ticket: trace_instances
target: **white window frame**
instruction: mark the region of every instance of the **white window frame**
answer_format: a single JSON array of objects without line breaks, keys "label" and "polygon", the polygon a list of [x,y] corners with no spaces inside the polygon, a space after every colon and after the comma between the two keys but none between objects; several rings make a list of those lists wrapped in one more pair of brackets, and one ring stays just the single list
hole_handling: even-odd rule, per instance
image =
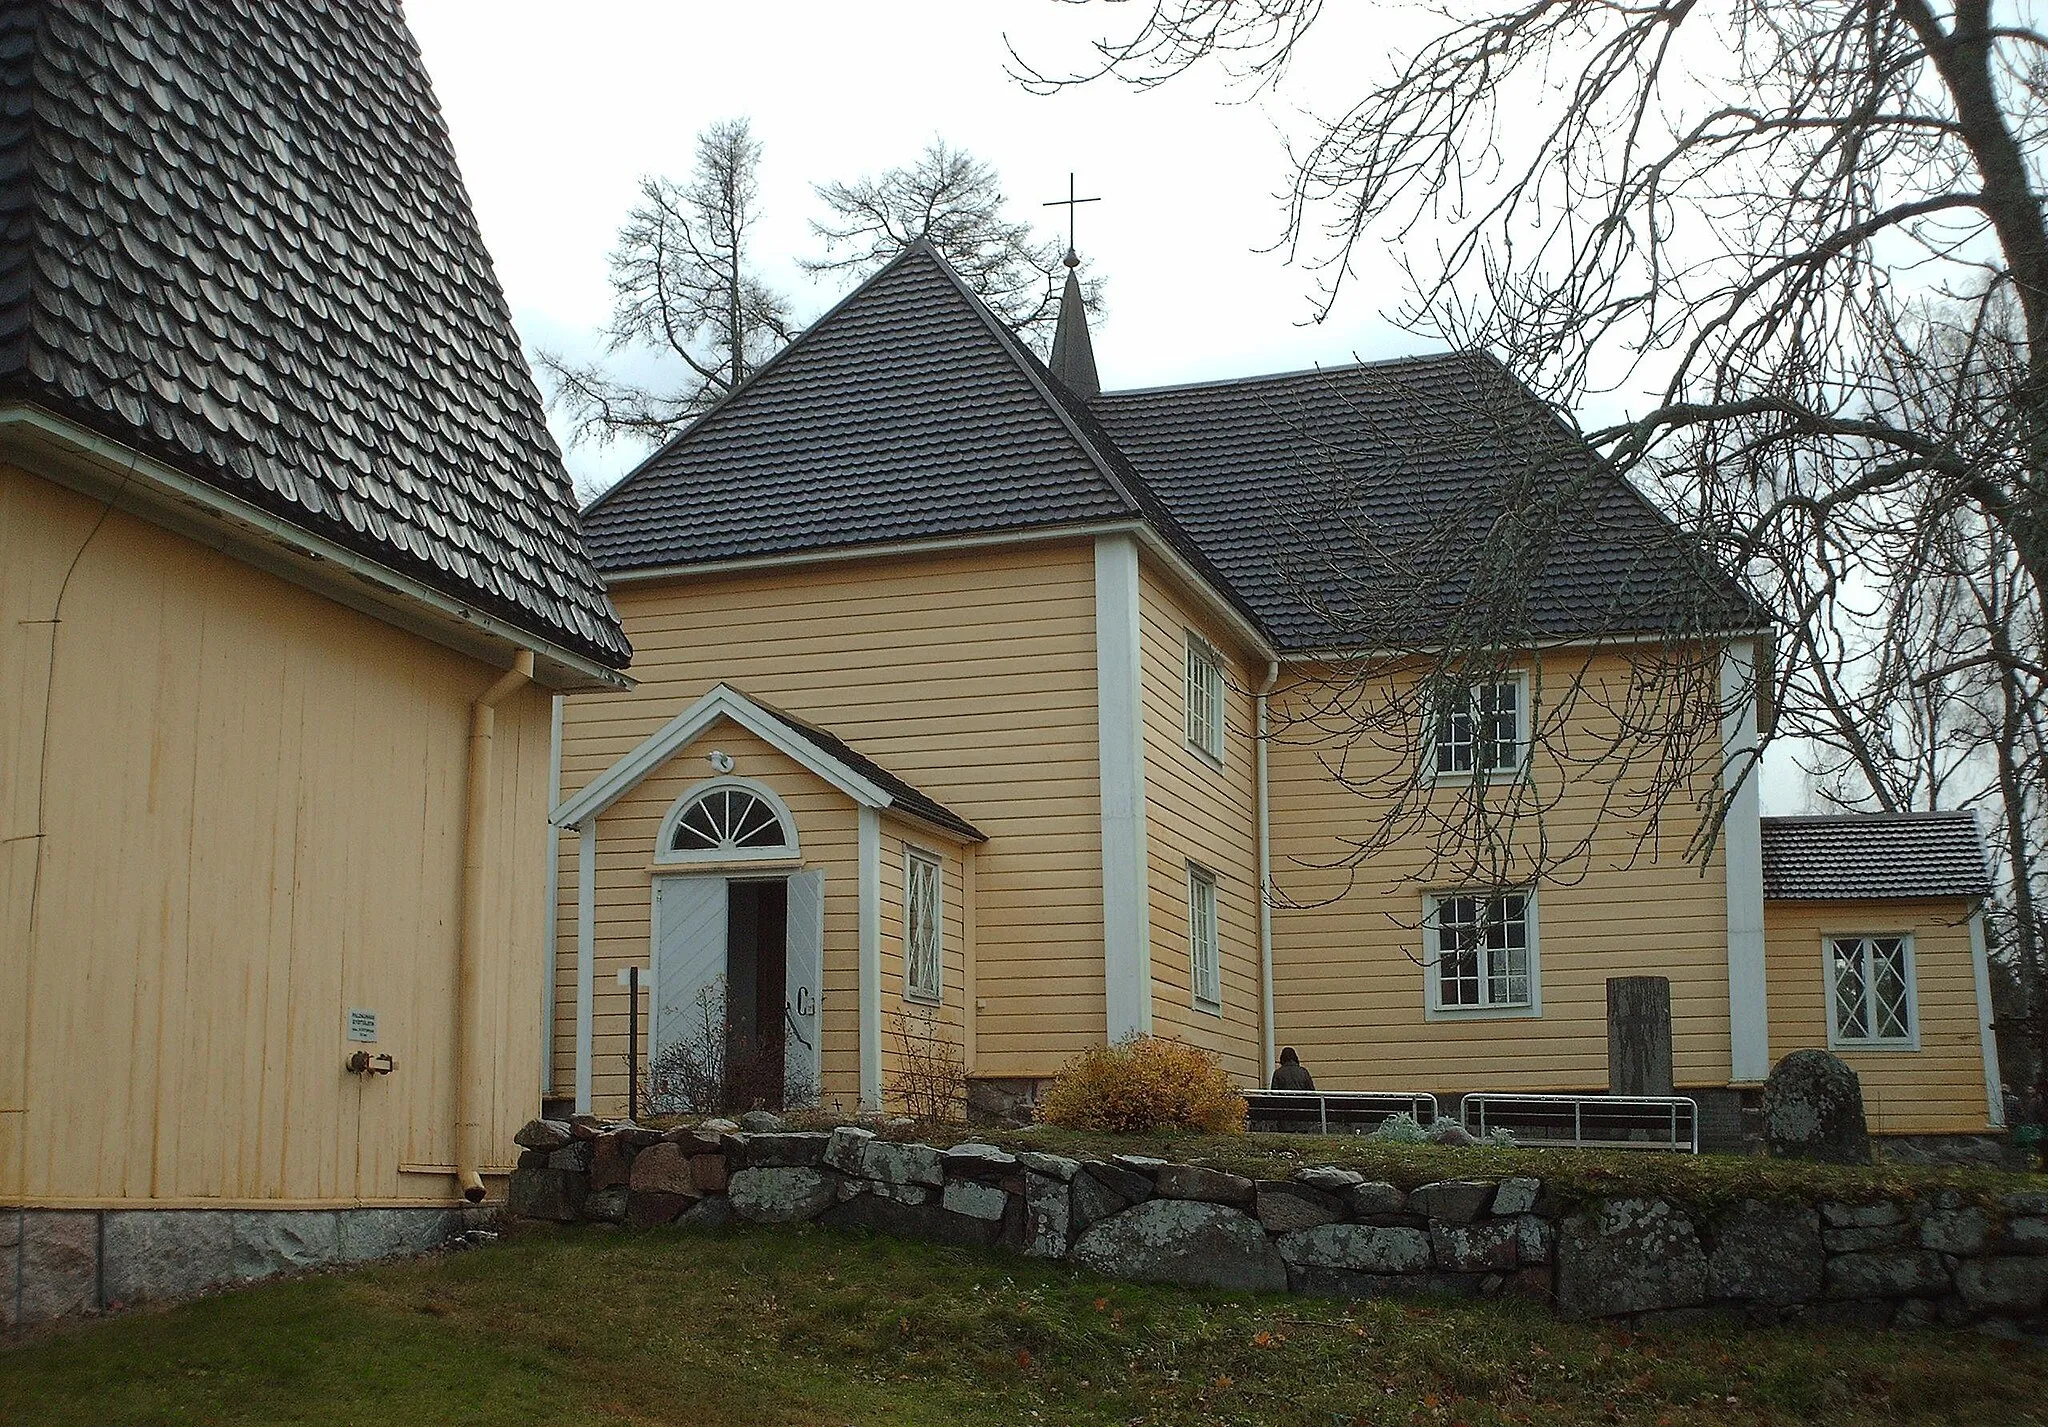
[{"label": "white window frame", "polygon": [[[733,776],[720,776],[690,786],[672,803],[662,819],[655,844],[654,861],[659,865],[788,861],[800,858],[798,826],[786,804],[771,788],[755,780]],[[776,814],[787,837],[777,845],[757,848],[729,847],[676,850],[672,845],[680,822],[691,807],[706,796],[722,790],[741,791],[758,798]]]},{"label": "white window frame", "polygon": [[[938,855],[906,843],[903,847],[902,964],[903,995],[906,1000],[929,1005],[943,1005],[944,969],[944,898],[943,859]],[[920,871],[929,874],[930,938],[928,965],[918,951],[915,909]],[[919,973],[929,971],[928,978]]]},{"label": "white window frame", "polygon": [[[1425,700],[1425,726],[1423,744],[1424,773],[1427,782],[1461,784],[1477,781],[1509,781],[1526,777],[1530,762],[1531,734],[1530,680],[1526,672],[1516,672],[1467,684],[1447,682]],[[1443,769],[1439,767],[1440,728],[1445,716],[1444,703],[1450,695],[1477,700],[1482,690],[1512,687],[1515,691],[1515,754],[1511,764],[1489,768]]]},{"label": "white window frame", "polygon": [[1196,1009],[1220,1014],[1222,1003],[1218,877],[1213,871],[1190,861],[1187,865],[1187,901],[1189,920],[1190,983],[1191,1000]]},{"label": "white window frame", "polygon": [[[1821,940],[1821,969],[1825,984],[1828,1043],[1830,1049],[1845,1052],[1918,1052],[1921,1048],[1917,996],[1916,940],[1910,931],[1858,931],[1826,933]],[[1839,989],[1835,963],[1837,944],[1859,943],[1865,989],[1863,1025],[1870,1026],[1872,1009],[1868,991],[1875,942],[1895,941],[1901,944],[1907,1033],[1897,1037],[1847,1036],[1840,1032],[1838,1000]]]},{"label": "white window frame", "polygon": [[[1539,911],[1536,890],[1530,886],[1446,889],[1425,895],[1423,929],[1425,952],[1423,964],[1426,1020],[1509,1019],[1541,1018],[1542,1012]],[[1483,946],[1478,974],[1481,1002],[1472,1005],[1446,1004],[1442,1001],[1440,915],[1443,904],[1458,898],[1475,898],[1488,903],[1513,895],[1522,898],[1528,996],[1526,1001],[1490,1002],[1492,974]]]},{"label": "white window frame", "polygon": [[[1184,632],[1184,733],[1186,745],[1219,767],[1224,763],[1226,683],[1223,657],[1213,644],[1191,629]],[[1199,703],[1208,704],[1208,717],[1199,717]]]}]

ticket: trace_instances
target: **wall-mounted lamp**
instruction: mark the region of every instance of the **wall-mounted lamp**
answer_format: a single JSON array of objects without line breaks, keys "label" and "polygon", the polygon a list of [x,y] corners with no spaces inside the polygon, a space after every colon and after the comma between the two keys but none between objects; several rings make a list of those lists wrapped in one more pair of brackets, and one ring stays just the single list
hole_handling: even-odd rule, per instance
[{"label": "wall-mounted lamp", "polygon": [[722,750],[714,750],[709,755],[709,761],[713,769],[719,774],[730,774],[736,768],[736,760],[728,753]]},{"label": "wall-mounted lamp", "polygon": [[395,1061],[390,1054],[374,1054],[359,1050],[350,1055],[344,1065],[348,1072],[364,1076],[387,1075],[395,1071]]}]

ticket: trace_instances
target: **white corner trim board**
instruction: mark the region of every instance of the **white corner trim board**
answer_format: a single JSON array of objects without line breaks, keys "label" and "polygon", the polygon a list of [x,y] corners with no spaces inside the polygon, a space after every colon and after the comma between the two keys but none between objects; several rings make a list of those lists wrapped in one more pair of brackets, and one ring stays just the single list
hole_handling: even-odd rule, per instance
[{"label": "white corner trim board", "polygon": [[1113,1041],[1130,1034],[1149,1034],[1152,1027],[1145,771],[1141,700],[1141,642],[1138,547],[1130,535],[1104,535],[1095,543],[1095,590],[1099,759],[1102,838],[1105,996],[1108,1039]]},{"label": "white corner trim board", "polygon": [[865,805],[858,810],[858,979],[860,1108],[869,1111],[881,1111],[882,1097],[881,839],[879,811]]},{"label": "white corner trim board", "polygon": [[576,1057],[574,1096],[576,1114],[592,1113],[595,965],[595,879],[597,855],[597,821],[594,817],[582,824],[578,831],[577,988]]},{"label": "white corner trim board", "polygon": [[1751,757],[1758,744],[1756,646],[1753,640],[1736,640],[1723,649],[1721,664],[1723,790],[1731,795],[1722,831],[1725,866],[1730,1022],[1731,1078],[1736,1083],[1761,1083],[1770,1072],[1759,792],[1759,778]]},{"label": "white corner trim board", "polygon": [[2003,1127],[2005,1123],[1999,1062],[1989,970],[1984,911],[1980,906],[1971,916],[1968,923],[1979,1024],[1979,1031],[1987,1098],[1988,1123],[1994,1127]]},{"label": "white corner trim board", "polygon": [[[558,923],[561,831],[549,826],[544,854],[544,909],[542,927],[543,1002],[540,1031],[541,1056],[540,1089],[543,1098],[553,1093],[555,1039],[554,1024],[557,1006],[556,985],[559,949]],[[548,805],[551,810],[560,800],[563,730],[565,699],[559,692],[551,697],[551,714]]]}]

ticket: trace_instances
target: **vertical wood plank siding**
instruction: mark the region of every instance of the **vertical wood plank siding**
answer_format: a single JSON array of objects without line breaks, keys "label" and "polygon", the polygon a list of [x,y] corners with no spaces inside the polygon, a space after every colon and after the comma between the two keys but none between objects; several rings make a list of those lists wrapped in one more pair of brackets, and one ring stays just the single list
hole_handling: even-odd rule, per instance
[{"label": "vertical wood plank siding", "polygon": [[[1176,1035],[1217,1054],[1238,1084],[1261,1083],[1255,762],[1256,717],[1253,695],[1266,670],[1236,654],[1222,632],[1148,565],[1141,569],[1141,701],[1144,714],[1154,1026],[1157,1033]],[[1185,637],[1191,628],[1224,660],[1224,758],[1220,767],[1186,743]],[[1192,860],[1216,875],[1222,1003],[1220,1013],[1195,1006],[1192,996],[1187,867]]]},{"label": "vertical wood plank siding", "polygon": [[[455,979],[469,705],[500,673],[117,512],[93,531],[101,506],[16,468],[0,469],[0,788],[6,788],[5,945],[0,954],[0,1111],[0,1165],[0,1202],[447,1200],[457,1197],[452,1173],[405,1173],[400,1165],[452,1166]],[[549,699],[529,688],[500,705],[496,729],[485,979],[486,1136],[502,1163],[535,1098],[542,894],[539,881],[548,775]],[[397,1073],[370,1079],[345,1074],[347,1008],[374,1008]],[[78,559],[63,603],[47,730],[41,723],[51,612],[72,558]],[[39,764],[45,811],[35,940],[26,935]]]},{"label": "vertical wood plank siding", "polygon": [[1860,1078],[1870,1129],[1890,1133],[1972,1132],[1987,1129],[1988,1114],[1968,920],[1971,903],[1959,900],[1872,903],[1766,901],[1765,911],[1771,1051],[1776,1058],[1802,1048],[1828,1048],[1828,966],[1823,938],[1833,935],[1910,933],[1913,937],[1920,1050],[1834,1049]]},{"label": "vertical wood plank siding", "polygon": [[[1386,804],[1343,785],[1333,773],[1367,784],[1399,759],[1416,757],[1414,739],[1377,731],[1358,737],[1345,722],[1342,699],[1314,683],[1319,671],[1294,670],[1272,701],[1274,738],[1270,753],[1273,846],[1276,1031],[1279,1044],[1296,1046],[1322,1087],[1428,1090],[1597,1090],[1605,1087],[1605,980],[1614,975],[1655,973],[1672,980],[1676,1077],[1681,1085],[1724,1085],[1729,1075],[1729,1017],[1723,872],[1719,850],[1704,869],[1684,857],[1700,813],[1684,792],[1668,802],[1658,824],[1602,807],[1602,768],[1566,768],[1538,748],[1532,777],[1558,795],[1541,820],[1553,847],[1592,834],[1592,854],[1568,878],[1548,880],[1537,888],[1542,1015],[1488,1020],[1430,1020],[1426,1015],[1421,918],[1424,889],[1438,883],[1428,834],[1412,832],[1359,867],[1345,867],[1347,844],[1371,836]],[[1541,683],[1554,689],[1582,676],[1590,692],[1562,736],[1566,748],[1597,748],[1629,681],[1624,655],[1548,654]],[[1717,763],[1706,755],[1690,774],[1703,787],[1718,777]]]},{"label": "vertical wood plank siding", "polygon": [[[636,651],[631,693],[572,697],[565,714],[563,789],[570,796],[719,681],[822,726],[968,818],[991,837],[978,854],[978,1072],[989,1075],[1047,1074],[1100,1035],[1104,1017],[1091,545],[1079,543],[969,552],[950,557],[863,561],[620,588],[613,595]],[[573,984],[573,880],[562,882],[558,998]],[[554,1084],[565,1091],[574,1076],[568,999],[559,999]],[[564,878],[573,878],[572,848],[564,856]]]}]

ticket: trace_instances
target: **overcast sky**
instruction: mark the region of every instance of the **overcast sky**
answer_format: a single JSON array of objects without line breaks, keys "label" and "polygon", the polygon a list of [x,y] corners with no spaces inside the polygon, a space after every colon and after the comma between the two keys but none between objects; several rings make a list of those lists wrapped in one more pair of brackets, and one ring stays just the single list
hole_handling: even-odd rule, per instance
[{"label": "overcast sky", "polygon": [[[1256,98],[1207,72],[1144,92],[1110,81],[1034,96],[1006,75],[1006,40],[1047,73],[1086,65],[1090,38],[1136,21],[1138,6],[1065,5],[1046,0],[889,0],[720,4],[649,0],[541,4],[525,0],[407,0],[407,14],[423,49],[479,219],[525,342],[586,356],[610,310],[605,258],[643,174],[688,175],[696,133],[715,120],[746,115],[764,146],[757,248],[764,276],[790,294],[801,318],[815,317],[843,291],[809,281],[794,260],[819,249],[807,221],[820,212],[811,185],[906,163],[936,134],[994,165],[1019,216],[1062,229],[1065,212],[1037,206],[1065,195],[1071,170],[1083,194],[1103,198],[1079,210],[1079,245],[1106,280],[1107,316],[1096,325],[1095,351],[1105,387],[1130,387],[1289,370],[1411,353],[1423,345],[1383,316],[1402,296],[1394,263],[1374,250],[1329,321],[1308,326],[1314,275],[1270,249],[1281,232],[1286,132],[1302,132],[1300,116],[1354,100],[1395,48],[1411,47],[1432,21],[1405,6],[1382,3],[1331,5],[1280,94]],[[569,468],[586,490],[602,488],[635,464],[641,449],[568,447]],[[1778,745],[1764,784],[1766,805],[1789,812],[1805,804],[1804,784]]]}]

